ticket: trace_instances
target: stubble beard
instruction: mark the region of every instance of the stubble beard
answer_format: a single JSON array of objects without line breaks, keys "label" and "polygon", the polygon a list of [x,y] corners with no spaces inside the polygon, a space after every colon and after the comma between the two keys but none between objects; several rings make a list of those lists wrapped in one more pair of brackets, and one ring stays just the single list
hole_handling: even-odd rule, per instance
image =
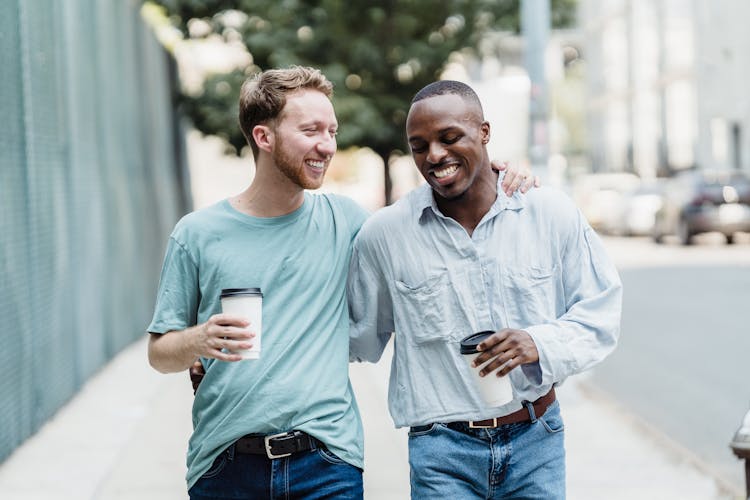
[{"label": "stubble beard", "polygon": [[286,153],[286,149],[283,144],[283,140],[279,139],[273,152],[273,160],[276,166],[282,174],[290,180],[294,184],[304,189],[318,189],[322,184],[323,176],[319,181],[315,179],[308,179],[304,174],[304,167],[302,159],[296,160]]}]

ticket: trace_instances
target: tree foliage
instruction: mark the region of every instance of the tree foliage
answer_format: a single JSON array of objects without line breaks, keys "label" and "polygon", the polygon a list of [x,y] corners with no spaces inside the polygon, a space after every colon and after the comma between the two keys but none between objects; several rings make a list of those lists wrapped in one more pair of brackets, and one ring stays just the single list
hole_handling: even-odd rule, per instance
[{"label": "tree foliage", "polygon": [[[238,152],[246,143],[237,126],[237,98],[241,82],[251,73],[263,69],[301,64],[320,68],[335,85],[334,103],[340,124],[339,147],[368,146],[380,155],[386,164],[391,153],[404,147],[404,124],[410,100],[419,89],[438,78],[451,54],[476,48],[482,36],[489,30],[519,31],[519,0],[219,0],[155,0],[163,5],[177,26],[188,36],[194,19],[201,20],[211,27],[211,32],[230,38],[240,37],[253,57],[253,67],[226,75],[214,75],[208,78],[201,96],[185,96],[184,108],[196,127],[204,133],[223,136]],[[555,26],[572,25],[576,0],[552,0],[552,19]],[[386,174],[386,192],[389,192],[389,180]]]}]

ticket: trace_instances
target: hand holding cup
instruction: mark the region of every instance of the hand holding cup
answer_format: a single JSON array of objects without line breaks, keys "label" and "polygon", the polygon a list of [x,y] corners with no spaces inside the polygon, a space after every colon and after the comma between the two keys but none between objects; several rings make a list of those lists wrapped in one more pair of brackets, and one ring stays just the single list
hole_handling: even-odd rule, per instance
[{"label": "hand holding cup", "polygon": [[536,345],[528,332],[522,330],[506,328],[498,331],[482,340],[476,347],[480,354],[474,361],[474,367],[487,363],[481,370],[480,375],[485,376],[496,370],[496,376],[505,376],[514,368],[522,364],[533,363],[539,361],[539,355]]},{"label": "hand holding cup", "polygon": [[481,376],[480,374],[483,369],[482,363],[477,363],[476,360],[481,353],[477,349],[479,344],[495,332],[489,331],[483,331],[468,336],[463,339],[460,344],[460,352],[469,367],[470,372],[475,386],[478,390],[485,404],[491,406],[501,406],[508,403],[513,400],[513,389],[509,377],[493,377]]},{"label": "hand holding cup", "polygon": [[251,322],[242,316],[232,315],[222,313],[211,316],[208,321],[199,326],[193,338],[193,351],[196,356],[217,359],[223,361],[239,361],[243,359],[243,355],[233,353],[253,348],[255,335]]}]

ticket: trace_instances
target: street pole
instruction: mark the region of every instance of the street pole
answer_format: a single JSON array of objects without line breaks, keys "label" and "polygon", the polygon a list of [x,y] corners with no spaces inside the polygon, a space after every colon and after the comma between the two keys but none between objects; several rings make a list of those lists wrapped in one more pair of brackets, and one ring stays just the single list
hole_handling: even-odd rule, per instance
[{"label": "street pole", "polygon": [[521,0],[521,30],[525,43],[524,60],[530,81],[529,134],[528,138],[529,152],[529,159],[536,172],[538,168],[546,169],[549,153],[548,122],[548,91],[545,70],[545,55],[550,29],[550,0]]}]

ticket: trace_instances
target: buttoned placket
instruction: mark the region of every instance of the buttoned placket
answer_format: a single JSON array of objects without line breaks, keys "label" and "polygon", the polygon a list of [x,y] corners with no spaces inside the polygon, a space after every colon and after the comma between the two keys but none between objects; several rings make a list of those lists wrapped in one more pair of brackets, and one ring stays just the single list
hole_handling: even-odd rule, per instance
[{"label": "buttoned placket", "polygon": [[[450,240],[451,246],[463,260],[459,268],[453,272],[459,277],[459,281],[454,282],[455,292],[460,298],[465,307],[465,312],[473,315],[475,329],[495,329],[497,325],[506,324],[495,317],[491,301],[501,299],[496,294],[494,288],[495,284],[490,272],[491,268],[496,265],[495,258],[488,255],[494,255],[486,246],[493,219],[502,215],[503,211],[508,208],[509,199],[503,199],[499,196],[477,225],[471,235],[455,220],[442,214],[433,199],[432,206],[432,212]],[[471,303],[466,303],[469,298]]]}]

